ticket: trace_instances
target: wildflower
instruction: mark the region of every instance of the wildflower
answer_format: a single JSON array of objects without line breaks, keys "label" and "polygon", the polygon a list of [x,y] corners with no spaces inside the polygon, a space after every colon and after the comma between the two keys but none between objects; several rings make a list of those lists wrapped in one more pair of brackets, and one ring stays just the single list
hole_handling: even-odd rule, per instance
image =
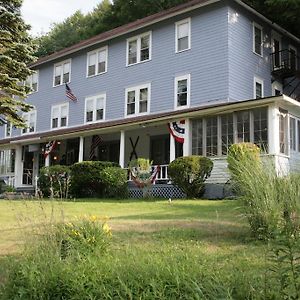
[{"label": "wildflower", "polygon": [[107,223],[104,223],[102,227],[104,233],[108,235],[111,235],[111,229]]},{"label": "wildflower", "polygon": [[94,222],[97,220],[97,216],[94,215],[90,217],[90,219],[93,223]]}]

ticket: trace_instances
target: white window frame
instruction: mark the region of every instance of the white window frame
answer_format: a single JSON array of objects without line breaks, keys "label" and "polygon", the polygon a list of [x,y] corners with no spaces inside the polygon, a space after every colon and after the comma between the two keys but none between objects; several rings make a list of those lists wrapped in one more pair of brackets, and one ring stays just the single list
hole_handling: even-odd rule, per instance
[{"label": "white window frame", "polygon": [[[12,137],[12,132],[13,126],[11,122],[9,122],[5,124],[5,133],[4,134],[5,138],[9,138]],[[10,128],[10,133],[11,134],[7,135],[7,129],[8,125]]]},{"label": "white window frame", "polygon": [[[23,130],[24,128],[21,129],[21,135],[23,135],[32,134],[36,132],[37,118],[37,110],[35,109],[33,110],[32,110],[28,112],[22,114],[22,117],[28,116],[26,124],[26,132],[23,132]],[[34,131],[30,132],[29,129],[30,128],[29,125],[30,125],[29,123],[30,117],[33,113],[34,115]]]},{"label": "white window frame", "polygon": [[[254,22],[252,23],[253,31],[253,53],[261,57],[263,57],[263,49],[264,51],[263,44],[263,27],[260,25]],[[261,30],[261,54],[257,53],[255,49],[255,28],[257,28]]]},{"label": "white window frame", "polygon": [[[64,102],[64,103],[52,105],[51,108],[51,113],[50,126],[51,130],[56,130],[62,128],[67,128],[69,123],[69,102]],[[67,115],[66,126],[61,127],[61,111],[63,106],[67,106]],[[58,126],[54,128],[52,127],[53,113],[54,109],[56,108],[59,107],[59,111]]]},{"label": "white window frame", "polygon": [[23,83],[26,85],[26,81],[29,81],[29,86],[31,89],[30,95],[31,94],[38,92],[39,86],[39,70],[36,70],[35,73],[37,76],[37,89],[35,90],[34,91],[32,87],[33,83],[33,76],[34,74],[29,75],[28,79]]},{"label": "white window frame", "polygon": [[261,99],[259,98],[257,98],[256,95],[256,83],[257,83],[261,84],[262,88],[262,96],[261,98],[264,98],[264,80],[261,78],[256,76],[254,77],[253,92],[253,99]]},{"label": "white window frame", "polygon": [[[142,84],[137,86],[129,87],[125,89],[125,117],[128,118],[137,116],[146,115],[150,113],[151,95],[151,83],[145,83],[147,84]],[[148,90],[147,108],[147,112],[139,113],[140,95],[139,97],[140,91],[141,89],[145,89],[143,88],[147,88]],[[131,114],[129,115],[127,114],[128,94],[129,91],[135,91],[136,100],[135,103],[135,114]],[[137,96],[138,94],[138,98]]]},{"label": "white window frame", "polygon": [[[294,50],[296,55],[295,61],[296,65],[296,71],[298,68],[298,53],[297,48],[290,44],[289,46],[289,50]],[[289,56],[289,60],[290,62],[290,58]],[[290,56],[290,53],[289,54]]]},{"label": "white window frame", "polygon": [[[138,64],[147,62],[152,60],[152,31],[149,31],[144,33],[127,39],[126,42],[126,66],[132,66]],[[149,35],[149,59],[141,61],[140,57],[141,55],[141,38],[148,35]],[[136,40],[137,42],[137,62],[129,64],[129,43]]]},{"label": "white window frame", "polygon": [[276,96],[275,91],[275,90],[279,90],[281,93],[282,95],[283,93],[283,85],[277,81],[276,81],[272,83],[272,96]]},{"label": "white window frame", "polygon": [[[191,18],[188,18],[184,19],[175,23],[175,53],[179,53],[190,50],[191,48]],[[184,23],[188,23],[189,27],[189,29],[188,44],[189,44],[187,49],[181,50],[179,52],[178,47],[178,27]]]},{"label": "white window frame", "polygon": [[[106,93],[101,93],[96,95],[90,96],[85,98],[85,103],[84,118],[84,122],[85,124],[89,124],[101,122],[105,121],[106,117]],[[102,97],[104,98],[103,103],[103,119],[99,120],[96,120],[96,102],[98,97]],[[87,106],[87,102],[92,100],[93,102],[93,119],[92,121],[88,121],[86,120]]]},{"label": "white window frame", "polygon": [[[71,59],[67,59],[67,60],[62,61],[58,63],[54,64],[53,71],[53,87],[56,87],[64,85],[71,82],[71,69],[72,61]],[[65,83],[63,83],[63,65],[67,63],[69,63],[69,67],[70,69],[69,73],[70,73],[69,77],[69,81]],[[57,66],[62,66],[62,70],[60,75],[61,79],[61,83],[59,85],[55,85],[55,70]]]},{"label": "white window frame", "polygon": [[[98,49],[91,51],[87,53],[87,62],[86,73],[86,77],[89,78],[93,77],[107,73],[108,65],[108,46],[105,46]],[[106,51],[105,66],[105,71],[103,72],[98,73],[99,61],[99,52],[105,51],[104,50]],[[95,73],[94,75],[90,75],[88,74],[89,66],[89,56],[93,54],[96,54],[96,60]]]},{"label": "white window frame", "polygon": [[[174,82],[174,109],[178,110],[191,107],[190,106],[190,102],[191,86],[191,76],[190,74],[187,74],[183,75],[175,77]],[[187,80],[187,104],[183,106],[179,106],[178,107],[177,102],[178,82],[182,80]]]}]

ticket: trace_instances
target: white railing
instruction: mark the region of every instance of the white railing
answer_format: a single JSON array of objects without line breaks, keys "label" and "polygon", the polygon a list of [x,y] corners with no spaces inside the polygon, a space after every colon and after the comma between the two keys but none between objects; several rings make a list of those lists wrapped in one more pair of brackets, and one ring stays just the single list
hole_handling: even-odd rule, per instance
[{"label": "white railing", "polygon": [[[168,172],[168,165],[159,165],[160,169],[156,177],[156,181],[169,181]],[[132,176],[130,172],[128,170],[128,181],[132,181]],[[156,169],[157,165],[153,165],[152,167],[151,165],[152,172]]]},{"label": "white railing", "polygon": [[0,176],[0,177],[4,182],[6,185],[11,186],[15,186],[15,175],[3,175],[5,176]]},{"label": "white railing", "polygon": [[23,184],[26,185],[32,185],[33,183],[33,170],[31,169],[24,169],[23,172]]}]

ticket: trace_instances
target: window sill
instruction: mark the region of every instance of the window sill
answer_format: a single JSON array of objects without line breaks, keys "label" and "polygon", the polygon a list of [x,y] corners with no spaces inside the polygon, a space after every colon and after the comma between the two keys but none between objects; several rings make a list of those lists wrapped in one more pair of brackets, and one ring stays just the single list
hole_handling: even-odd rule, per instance
[{"label": "window sill", "polygon": [[84,122],[85,125],[91,125],[97,123],[102,123],[106,121],[105,119],[101,119],[103,120],[98,120],[94,121]]},{"label": "window sill", "polygon": [[151,112],[147,112],[145,113],[133,114],[129,115],[125,114],[125,118],[130,118],[143,116],[151,114],[149,113]]},{"label": "window sill", "polygon": [[103,75],[107,73],[107,71],[103,72],[93,75],[88,76],[87,74],[86,78],[93,78],[98,76]]},{"label": "window sill", "polygon": [[57,85],[53,85],[53,89],[54,88],[66,85],[67,84],[71,83],[71,81]]},{"label": "window sill", "polygon": [[126,64],[126,67],[129,67],[141,64],[146,63],[152,61],[152,59],[150,59],[143,61],[134,63],[132,64]]},{"label": "window sill", "polygon": [[175,54],[177,54],[185,52],[191,50],[191,46],[190,48],[184,49],[185,50],[175,51]]}]

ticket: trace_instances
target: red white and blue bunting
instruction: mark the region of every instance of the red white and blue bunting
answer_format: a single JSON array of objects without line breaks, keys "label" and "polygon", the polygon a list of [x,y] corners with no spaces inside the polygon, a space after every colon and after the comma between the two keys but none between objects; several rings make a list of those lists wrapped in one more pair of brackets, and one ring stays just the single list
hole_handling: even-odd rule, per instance
[{"label": "red white and blue bunting", "polygon": [[184,143],[185,131],[185,120],[179,120],[181,121],[177,121],[168,123],[168,126],[170,133],[178,143]]},{"label": "red white and blue bunting", "polygon": [[48,155],[53,151],[56,146],[57,142],[55,141],[51,141],[47,143],[45,147],[44,153],[44,157],[47,158]]}]

